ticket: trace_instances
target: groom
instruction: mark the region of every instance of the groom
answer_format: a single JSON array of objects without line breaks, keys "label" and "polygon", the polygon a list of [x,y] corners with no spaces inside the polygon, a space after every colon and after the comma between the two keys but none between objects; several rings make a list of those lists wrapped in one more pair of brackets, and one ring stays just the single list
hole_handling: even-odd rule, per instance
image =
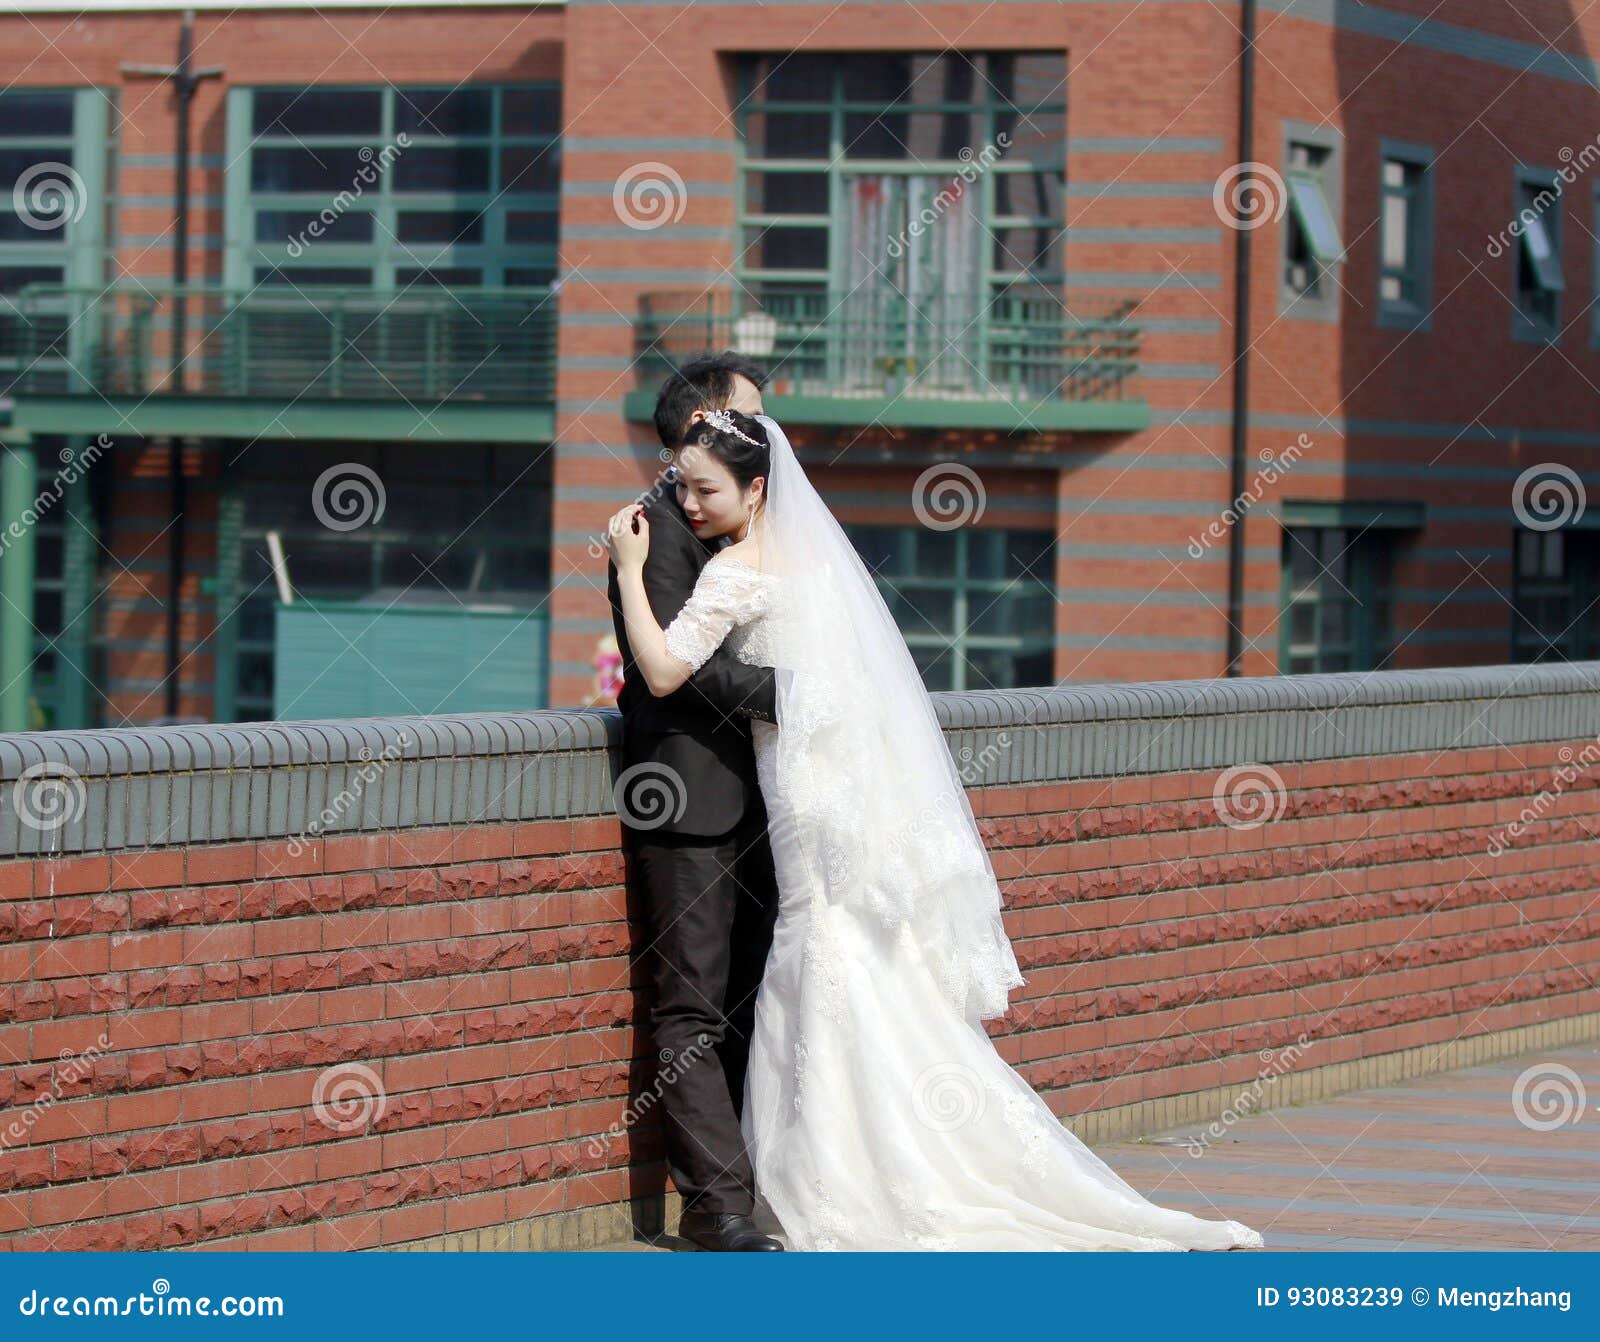
[{"label": "groom", "polygon": [[[706,1250],[769,1251],[784,1247],[753,1224],[754,1177],[739,1125],[756,998],[771,941],[778,900],[763,803],[757,782],[749,721],[776,722],[774,670],[742,663],[721,647],[681,688],[662,698],[651,697],[629,647],[615,565],[610,565],[607,582],[624,679],[617,701],[623,718],[622,764],[631,781],[618,803],[631,882],[647,911],[654,956],[651,1018],[660,1079],[667,1163],[683,1203],[678,1233]],[[735,354],[698,357],[669,377],[658,395],[654,420],[663,448],[674,452],[706,410],[725,408],[760,414],[765,370]],[[652,609],[663,628],[679,613],[720,539],[702,542],[689,527],[671,483],[660,483],[644,505],[652,538],[642,577]]]}]

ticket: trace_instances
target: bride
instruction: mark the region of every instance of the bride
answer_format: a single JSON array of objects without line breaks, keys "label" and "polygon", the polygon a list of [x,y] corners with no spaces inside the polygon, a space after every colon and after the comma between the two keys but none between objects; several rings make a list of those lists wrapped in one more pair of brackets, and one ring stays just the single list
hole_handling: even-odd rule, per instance
[{"label": "bride", "polygon": [[697,422],[675,460],[680,500],[698,535],[732,539],[706,563],[690,598],[664,632],[650,610],[641,578],[650,529],[638,503],[618,511],[608,526],[630,646],[653,695],[678,688],[725,641],[740,660],[777,668],[777,725],[754,720],[752,732],[779,892],[778,922],[756,1003],[742,1122],[759,1189],[795,1250],[1169,1250],[1262,1247],[1260,1234],[1239,1222],[1204,1219],[1148,1201],[1078,1139],[998,1053],[980,1021],[1001,1016],[1023,980],[1002,923],[999,889],[958,773],[911,655],[868,570],[800,467],[786,436],[773,419],[723,410]]}]

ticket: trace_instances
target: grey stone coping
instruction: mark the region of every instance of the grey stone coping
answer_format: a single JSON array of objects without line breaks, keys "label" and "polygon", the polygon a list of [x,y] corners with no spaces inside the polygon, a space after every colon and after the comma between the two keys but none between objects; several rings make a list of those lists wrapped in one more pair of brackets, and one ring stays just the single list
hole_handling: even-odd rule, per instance
[{"label": "grey stone coping", "polygon": [[[0,734],[0,857],[95,853],[487,822],[603,816],[614,813],[612,790],[621,719],[613,709],[592,709]],[[1010,785],[1411,752],[1600,738],[1600,661],[1251,678],[1137,682],[1007,691],[937,693],[932,697],[949,745],[969,786]]]}]

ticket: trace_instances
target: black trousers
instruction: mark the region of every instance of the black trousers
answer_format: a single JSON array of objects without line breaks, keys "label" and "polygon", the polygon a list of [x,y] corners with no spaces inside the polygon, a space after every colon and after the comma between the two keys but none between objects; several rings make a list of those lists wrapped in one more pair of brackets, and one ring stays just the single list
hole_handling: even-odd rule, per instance
[{"label": "black trousers", "polygon": [[654,997],[650,1014],[654,1039],[655,1086],[659,1093],[668,1168],[686,1207],[713,1213],[752,1213],[755,1193],[753,1172],[740,1127],[755,1001],[772,941],[778,901],[763,807],[754,805],[734,831],[713,837],[625,830],[633,879],[648,916]]}]

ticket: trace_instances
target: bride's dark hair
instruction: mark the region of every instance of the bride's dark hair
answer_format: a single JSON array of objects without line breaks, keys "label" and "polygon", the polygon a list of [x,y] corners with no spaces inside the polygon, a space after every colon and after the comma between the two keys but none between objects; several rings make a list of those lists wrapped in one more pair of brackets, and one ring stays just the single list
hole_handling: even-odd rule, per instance
[{"label": "bride's dark hair", "polygon": [[691,425],[681,450],[697,447],[708,451],[727,468],[742,488],[747,488],[755,478],[768,476],[770,469],[770,443],[764,427],[757,419],[742,412],[728,410],[715,413],[731,422],[734,432],[726,431],[705,418]]}]

